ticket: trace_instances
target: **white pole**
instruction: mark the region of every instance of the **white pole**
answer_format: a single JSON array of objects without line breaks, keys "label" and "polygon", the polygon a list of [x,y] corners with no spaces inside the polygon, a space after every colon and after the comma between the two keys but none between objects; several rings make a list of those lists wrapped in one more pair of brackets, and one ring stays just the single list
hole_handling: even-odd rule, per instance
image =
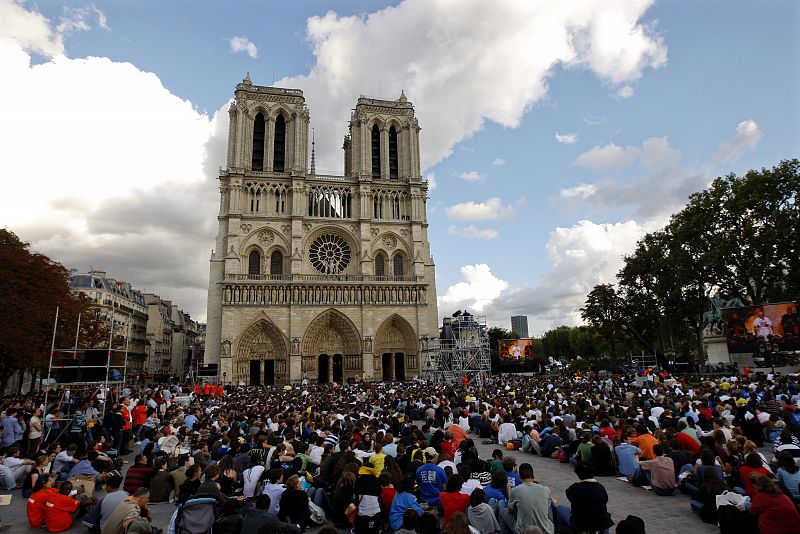
[{"label": "white pole", "polygon": [[111,313],[112,317],[110,330],[109,335],[108,348],[106,369],[105,382],[104,400],[103,409],[103,416],[104,416],[109,399],[110,394],[108,388],[108,384],[110,365],[112,349],[112,344],[113,334],[115,323],[115,317],[113,307],[113,303],[112,305]]},{"label": "white pole", "polygon": [[128,323],[127,327],[125,347],[123,372],[121,388],[124,389],[126,380],[127,372],[127,365],[129,346],[129,340],[133,315],[129,313],[128,318]]},{"label": "white pole", "polygon": [[51,374],[55,342],[56,332],[58,322],[59,312],[59,308],[57,305],[55,316],[54,326],[53,331],[51,343],[51,351],[49,357],[49,362],[47,383],[45,392],[44,407],[45,419],[47,414],[47,404],[49,395]]}]

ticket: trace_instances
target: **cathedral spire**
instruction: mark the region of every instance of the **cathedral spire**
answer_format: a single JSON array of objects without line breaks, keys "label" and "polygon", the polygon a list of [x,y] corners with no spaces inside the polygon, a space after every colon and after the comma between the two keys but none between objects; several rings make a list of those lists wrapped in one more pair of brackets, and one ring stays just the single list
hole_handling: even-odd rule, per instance
[{"label": "cathedral spire", "polygon": [[313,128],[312,129],[312,144],[311,159],[310,174],[315,176],[315,132]]}]

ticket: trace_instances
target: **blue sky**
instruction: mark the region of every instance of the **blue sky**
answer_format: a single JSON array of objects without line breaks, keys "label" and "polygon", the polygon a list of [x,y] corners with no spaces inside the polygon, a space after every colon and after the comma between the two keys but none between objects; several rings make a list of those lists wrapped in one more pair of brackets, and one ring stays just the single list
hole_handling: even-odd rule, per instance
[{"label": "blue sky", "polygon": [[[418,110],[427,176],[436,184],[429,197],[430,242],[436,263],[441,315],[466,306],[503,325],[511,314],[529,314],[533,332],[576,322],[583,295],[596,283],[610,281],[638,236],[663,224],[671,212],[716,175],[767,166],[797,155],[800,138],[798,5],[791,1],[750,2],[736,1],[587,2],[581,9],[558,2],[497,2],[489,13],[485,2],[413,1],[391,4],[376,2],[39,2],[0,1],[0,44],[18,47],[0,56],[0,71],[24,84],[51,85],[36,91],[0,91],[0,141],[13,161],[0,175],[4,181],[24,178],[8,192],[0,222],[66,264],[82,269],[94,266],[175,300],[196,317],[204,317],[208,251],[213,245],[216,193],[212,173],[222,128],[216,116],[246,71],[258,85],[280,81],[306,90],[324,169],[341,170],[341,140],[349,110],[360,93],[395,99],[403,88]],[[86,143],[71,152],[73,193],[29,170],[31,138],[19,133],[13,122],[58,120],[59,110],[21,115],[19,108],[33,109],[63,84],[87,91],[118,91],[123,83],[132,90],[123,99],[140,100],[142,121],[151,109],[191,141],[169,150],[147,149],[147,138],[119,139],[144,147],[132,157],[143,170],[128,174],[96,156],[90,131]],[[113,139],[117,126],[127,135],[148,137],[146,126],[131,133],[124,103],[116,110],[109,104],[93,106],[91,119]],[[584,25],[586,32],[572,35],[576,57],[565,61],[557,38],[538,34],[560,26],[534,21],[551,17],[568,27]],[[91,106],[91,97],[59,97],[60,108]],[[178,251],[164,244],[143,255],[136,248],[153,241],[183,243]],[[83,192],[84,210],[65,209],[75,190]],[[236,36],[256,47],[234,53],[230,41]],[[182,191],[182,196],[170,204],[167,192]],[[31,67],[19,64],[24,55],[31,56]]]}]

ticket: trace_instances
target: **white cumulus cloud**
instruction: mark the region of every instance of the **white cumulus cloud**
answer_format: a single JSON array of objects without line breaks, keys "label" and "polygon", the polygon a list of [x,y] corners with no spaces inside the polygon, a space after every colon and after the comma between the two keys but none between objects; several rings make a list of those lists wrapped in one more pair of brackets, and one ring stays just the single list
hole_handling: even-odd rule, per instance
[{"label": "white cumulus cloud", "polygon": [[482,229],[474,225],[470,225],[462,227],[461,226],[451,225],[448,229],[448,234],[450,235],[463,236],[469,238],[482,239],[486,240],[490,239],[494,239],[500,235],[497,230],[488,228]]},{"label": "white cumulus cloud", "polygon": [[464,265],[460,270],[463,280],[448,287],[444,295],[438,297],[438,305],[441,313],[448,315],[456,310],[465,309],[471,312],[481,313],[488,304],[499,296],[508,286],[507,282],[495,276],[487,264]]},{"label": "white cumulus cloud", "polygon": [[[381,94],[384,98],[398,98],[402,88],[415,105],[423,130],[422,167],[430,166],[450,154],[454,145],[480,129],[486,119],[510,128],[518,125],[525,111],[547,94],[547,81],[557,67],[589,69],[603,83],[614,88],[639,79],[647,69],[663,67],[667,58],[666,46],[651,24],[643,19],[655,0],[623,1],[594,0],[575,3],[553,0],[538,2],[487,2],[483,0],[466,0],[455,5],[449,0],[406,0],[379,11],[363,15],[341,16],[334,12],[308,19],[306,33],[316,60],[309,74],[284,78],[277,85],[304,89],[320,139],[340,139],[346,132],[346,126],[353,103],[360,94],[378,94],[378,78],[375,73],[380,72]],[[341,168],[340,143],[331,142],[317,149],[321,167]]]},{"label": "white cumulus cloud", "polygon": [[639,149],[635,147],[621,147],[613,143],[602,146],[596,146],[579,155],[575,163],[583,167],[609,172],[615,172],[627,167],[635,162],[640,153]]},{"label": "white cumulus cloud", "polygon": [[735,135],[730,139],[722,143],[709,163],[713,165],[730,163],[736,161],[745,153],[754,149],[758,144],[763,136],[763,133],[757,123],[752,118],[739,123],[736,128]]},{"label": "white cumulus cloud", "polygon": [[10,41],[15,43],[24,50],[33,52],[47,56],[51,56],[64,53],[64,48],[62,35],[51,28],[50,21],[34,9],[26,9],[21,2],[14,0],[0,0],[0,41]]},{"label": "white cumulus cloud", "polygon": [[254,59],[258,57],[258,49],[256,45],[245,36],[234,36],[229,39],[230,53],[244,53]]},{"label": "white cumulus cloud", "polygon": [[597,186],[593,184],[580,184],[573,187],[560,190],[560,196],[563,198],[586,198],[590,197],[595,194],[597,190]]},{"label": "white cumulus cloud", "polygon": [[107,23],[107,19],[103,11],[94,5],[86,5],[82,6],[64,6],[63,13],[56,28],[57,32],[63,35],[67,35],[81,31],[90,31],[94,25],[105,30],[110,30]]},{"label": "white cumulus cloud", "polygon": [[506,160],[500,158],[496,158],[492,163],[492,166],[502,166],[506,164],[507,163]]},{"label": "white cumulus cloud", "polygon": [[484,181],[484,177],[476,171],[470,171],[468,172],[462,173],[459,177],[461,180],[469,182],[479,182]]},{"label": "white cumulus cloud", "polygon": [[445,214],[452,220],[471,221],[492,220],[512,216],[516,213],[516,208],[511,205],[504,205],[502,201],[499,197],[493,197],[483,202],[469,201],[453,205],[445,208]]},{"label": "white cumulus cloud", "polygon": [[616,93],[618,97],[623,98],[630,98],[634,93],[634,88],[628,85],[626,85],[622,87]]},{"label": "white cumulus cloud", "polygon": [[570,145],[576,143],[578,139],[577,133],[573,133],[561,134],[556,131],[555,136],[556,141],[562,144]]},{"label": "white cumulus cloud", "polygon": [[[0,175],[4,188],[0,201],[0,226],[7,227],[32,243],[35,249],[73,268],[86,269],[91,265],[105,269],[109,274],[171,299],[198,318],[205,316],[209,251],[213,244],[218,194],[216,184],[217,167],[225,162],[228,110],[213,118],[196,110],[191,103],[168,92],[157,76],[129,64],[96,57],[71,59],[59,54],[42,64],[32,65],[30,54],[14,41],[0,41],[0,153],[4,154]],[[120,106],[124,101],[124,113],[109,113]]]}]

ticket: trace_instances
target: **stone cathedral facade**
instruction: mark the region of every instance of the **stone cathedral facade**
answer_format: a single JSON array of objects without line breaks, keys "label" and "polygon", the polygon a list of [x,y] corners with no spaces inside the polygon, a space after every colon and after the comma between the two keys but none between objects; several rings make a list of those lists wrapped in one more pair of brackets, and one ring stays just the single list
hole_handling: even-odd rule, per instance
[{"label": "stone cathedral facade", "polygon": [[426,211],[427,183],[421,180],[419,154],[419,127],[412,104],[402,94],[398,100],[358,99],[344,142],[344,172],[342,176],[316,174],[309,128],[310,115],[301,90],[254,86],[248,76],[237,86],[231,107],[226,167],[220,171],[219,230],[211,257],[205,363],[219,363],[219,380],[229,384],[285,384],[305,379],[321,383],[353,380],[403,380],[420,374],[419,346],[421,337],[438,335],[435,271],[428,240]]}]

